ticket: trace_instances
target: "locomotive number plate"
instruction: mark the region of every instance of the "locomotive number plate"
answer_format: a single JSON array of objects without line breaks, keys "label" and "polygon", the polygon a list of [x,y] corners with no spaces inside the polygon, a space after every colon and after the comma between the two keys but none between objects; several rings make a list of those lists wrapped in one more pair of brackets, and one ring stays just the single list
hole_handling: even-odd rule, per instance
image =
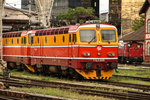
[{"label": "locomotive number plate", "polygon": [[94,62],[104,62],[106,60],[102,59],[93,59]]}]

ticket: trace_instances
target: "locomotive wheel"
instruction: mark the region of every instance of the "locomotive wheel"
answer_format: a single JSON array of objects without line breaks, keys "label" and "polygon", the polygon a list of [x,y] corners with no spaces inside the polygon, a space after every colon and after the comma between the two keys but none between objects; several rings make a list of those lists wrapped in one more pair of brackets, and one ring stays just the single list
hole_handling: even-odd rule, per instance
[{"label": "locomotive wheel", "polygon": [[122,65],[124,62],[123,56],[120,61]]},{"label": "locomotive wheel", "polygon": [[138,65],[137,62],[133,62],[134,66],[137,66]]},{"label": "locomotive wheel", "polygon": [[11,70],[16,69],[16,64],[11,62],[7,62],[7,68]]},{"label": "locomotive wheel", "polygon": [[9,64],[11,63],[7,62],[7,68],[11,70],[13,69]]}]

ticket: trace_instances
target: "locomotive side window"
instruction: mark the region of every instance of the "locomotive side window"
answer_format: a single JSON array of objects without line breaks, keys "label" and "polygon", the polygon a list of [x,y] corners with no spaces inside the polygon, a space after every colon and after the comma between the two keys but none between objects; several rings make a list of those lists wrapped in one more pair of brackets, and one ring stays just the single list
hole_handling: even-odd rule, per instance
[{"label": "locomotive side window", "polygon": [[56,37],[54,35],[54,43],[56,43]]},{"label": "locomotive side window", "polygon": [[80,30],[80,41],[83,42],[96,42],[97,40],[96,35],[96,31],[94,30]]},{"label": "locomotive side window", "polygon": [[37,38],[38,43],[39,45],[39,38]]},{"label": "locomotive side window", "polygon": [[6,40],[6,45],[8,42],[6,38]]},{"label": "locomotive side window", "polygon": [[31,37],[31,44],[34,44],[34,39],[35,38]]},{"label": "locomotive side window", "polygon": [[13,38],[12,40],[12,45],[13,43]]},{"label": "locomotive side window", "polygon": [[69,34],[69,41],[71,44],[71,34]]},{"label": "locomotive side window", "polygon": [[115,30],[101,30],[101,38],[102,42],[116,42],[116,34]]},{"label": "locomotive side window", "polygon": [[73,34],[73,42],[77,42],[76,34]]},{"label": "locomotive side window", "polygon": [[23,39],[22,37],[21,42],[23,45]]},{"label": "locomotive side window", "polygon": [[24,37],[24,44],[26,44],[26,37]]},{"label": "locomotive side window", "polygon": [[47,43],[47,37],[45,37],[45,43]]},{"label": "locomotive side window", "polygon": [[128,48],[132,48],[132,43],[131,45],[129,45],[131,44],[128,44]]},{"label": "locomotive side window", "polygon": [[140,44],[139,46],[138,44],[138,48],[141,48]]},{"label": "locomotive side window", "polygon": [[142,45],[140,44],[138,44],[138,48],[142,48]]},{"label": "locomotive side window", "polygon": [[31,44],[31,34],[29,34],[28,37],[28,43]]},{"label": "locomotive side window", "polygon": [[65,41],[65,37],[63,35],[63,44]]},{"label": "locomotive side window", "polygon": [[19,39],[17,39],[17,44],[19,44]]}]

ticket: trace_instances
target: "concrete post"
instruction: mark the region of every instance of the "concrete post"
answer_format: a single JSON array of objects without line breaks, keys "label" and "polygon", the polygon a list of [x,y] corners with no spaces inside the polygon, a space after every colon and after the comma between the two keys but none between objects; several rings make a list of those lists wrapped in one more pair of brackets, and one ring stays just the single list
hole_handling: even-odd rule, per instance
[{"label": "concrete post", "polygon": [[0,61],[0,71],[2,71],[6,68],[6,64],[3,60],[3,56],[2,58],[3,54],[3,50],[2,45],[3,45],[2,41],[3,43],[2,38],[2,31],[3,27],[2,22],[2,17],[4,6],[5,0],[0,0],[0,43],[1,41],[0,46],[0,52],[1,56]]},{"label": "concrete post", "polygon": [[43,24],[40,26],[49,27],[50,25],[51,13],[54,0],[35,0],[36,5],[37,7],[38,13],[38,17],[39,21]]}]

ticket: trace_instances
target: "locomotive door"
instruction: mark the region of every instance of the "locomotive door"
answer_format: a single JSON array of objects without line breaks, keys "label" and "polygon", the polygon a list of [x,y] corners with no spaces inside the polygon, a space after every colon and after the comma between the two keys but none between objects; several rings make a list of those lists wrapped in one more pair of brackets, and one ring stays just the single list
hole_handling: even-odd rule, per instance
[{"label": "locomotive door", "polygon": [[69,48],[68,52],[68,56],[73,59],[69,59],[69,65],[73,67],[74,65],[71,65],[74,63],[75,65],[75,62],[74,58],[78,56],[78,47],[75,45],[77,40],[76,39],[76,34],[74,33],[70,33],[69,36],[69,41],[68,48]]},{"label": "locomotive door", "polygon": [[40,60],[40,64],[44,63],[43,62],[42,55],[43,57],[43,48],[44,50],[43,45],[43,37],[38,38],[40,39],[40,43],[39,41],[40,45],[39,43],[40,47],[40,57],[41,55]]},{"label": "locomotive door", "polygon": [[69,36],[68,49],[68,56],[71,57],[72,57],[72,34],[70,32]]},{"label": "locomotive door", "polygon": [[[69,36],[68,49],[68,57],[70,58],[74,57],[72,55],[72,34],[70,32]],[[71,68],[72,64],[72,59],[68,59],[68,64]]]},{"label": "locomotive door", "polygon": [[[21,37],[21,55],[24,55],[25,53],[25,46],[23,45],[25,45],[24,41],[24,37]],[[19,57],[21,58],[21,62],[24,63],[24,58],[26,57]]]},{"label": "locomotive door", "polygon": [[28,64],[31,65],[31,44],[32,46],[31,41],[31,36],[30,32],[27,36],[27,52],[28,60]]},{"label": "locomotive door", "polygon": [[31,60],[32,62],[31,57],[32,59],[32,52],[31,54],[32,50],[31,36],[33,34],[29,33],[28,34],[26,37],[27,38],[26,41],[27,39],[26,43],[27,49],[26,47],[27,51],[26,49],[27,61],[26,66],[31,72],[35,72],[34,68],[32,66]]}]

